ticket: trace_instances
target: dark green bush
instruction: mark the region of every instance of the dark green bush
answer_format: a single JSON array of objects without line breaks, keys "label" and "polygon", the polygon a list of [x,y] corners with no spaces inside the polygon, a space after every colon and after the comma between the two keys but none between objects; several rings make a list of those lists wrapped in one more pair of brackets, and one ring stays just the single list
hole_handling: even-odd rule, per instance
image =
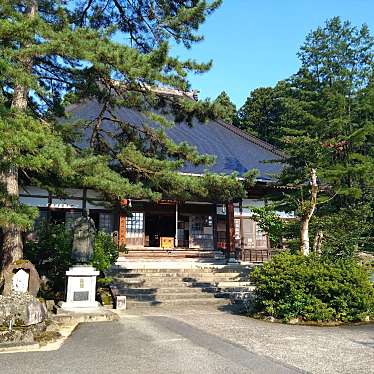
[{"label": "dark green bush", "polygon": [[262,267],[256,268],[251,275],[251,280],[256,287],[255,294],[255,311],[264,316],[269,316],[286,321],[295,318],[300,318],[306,321],[341,321],[346,322],[363,320],[374,315],[374,290],[366,270],[353,259],[339,259],[335,261],[313,255],[309,256],[294,255],[285,252],[275,256]]},{"label": "dark green bush", "polygon": [[65,287],[65,273],[72,264],[71,256],[72,242],[72,235],[70,230],[67,230],[64,224],[48,224],[43,222],[36,228],[37,237],[37,241],[30,240],[25,242],[24,249],[24,257],[31,261],[35,266],[40,275],[47,277],[47,287],[56,292],[63,292]]}]

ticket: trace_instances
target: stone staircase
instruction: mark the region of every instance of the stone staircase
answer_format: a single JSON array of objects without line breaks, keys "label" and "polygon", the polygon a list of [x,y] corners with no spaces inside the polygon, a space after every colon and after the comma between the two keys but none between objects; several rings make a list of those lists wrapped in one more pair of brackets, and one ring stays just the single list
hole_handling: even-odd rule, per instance
[{"label": "stone staircase", "polygon": [[114,267],[107,275],[113,278],[112,290],[115,295],[127,296],[127,305],[128,309],[148,306],[189,305],[200,305],[213,304],[220,305],[241,300],[253,291],[253,287],[248,280],[248,276],[254,265],[225,265],[183,268],[164,267],[157,268],[153,265],[150,269],[146,267],[138,268],[126,268],[119,266]]},{"label": "stone staircase", "polygon": [[197,259],[224,260],[225,258],[224,254],[218,250],[187,249],[175,248],[166,249],[158,248],[147,247],[143,248],[134,248],[128,249],[128,252],[124,255],[128,259],[154,259],[158,260],[163,259]]}]

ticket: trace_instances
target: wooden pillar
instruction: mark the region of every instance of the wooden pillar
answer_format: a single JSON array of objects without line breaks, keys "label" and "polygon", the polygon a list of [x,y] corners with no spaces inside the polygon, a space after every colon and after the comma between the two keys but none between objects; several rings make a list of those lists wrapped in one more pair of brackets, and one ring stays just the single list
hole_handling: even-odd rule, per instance
[{"label": "wooden pillar", "polygon": [[179,247],[178,246],[178,202],[176,202],[175,205],[175,248]]},{"label": "wooden pillar", "polygon": [[234,211],[234,206],[233,202],[231,202],[226,204],[226,248],[227,254],[229,258],[235,258],[235,232]]},{"label": "wooden pillar", "polygon": [[124,212],[123,207],[127,206],[128,204],[128,199],[124,199],[120,201],[119,217],[118,234],[118,243],[119,247],[126,245],[126,212]]},{"label": "wooden pillar", "polygon": [[217,205],[215,204],[213,204],[213,208],[212,217],[213,241],[213,246],[214,250],[217,250],[218,235],[217,230]]},{"label": "wooden pillar", "polygon": [[239,204],[240,218],[240,257],[239,255],[240,260],[244,261],[244,231],[243,212],[243,206],[242,201],[241,199]]}]

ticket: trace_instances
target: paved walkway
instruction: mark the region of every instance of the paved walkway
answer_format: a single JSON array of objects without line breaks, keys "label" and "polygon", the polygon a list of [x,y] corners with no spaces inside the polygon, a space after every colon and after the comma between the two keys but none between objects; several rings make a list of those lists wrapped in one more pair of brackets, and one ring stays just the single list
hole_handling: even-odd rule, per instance
[{"label": "paved walkway", "polygon": [[140,373],[192,373],[226,373],[230,374],[251,373],[298,373],[302,372],[325,373],[374,373],[374,329],[372,325],[337,328],[315,328],[267,323],[218,311],[210,306],[196,310],[177,310],[154,309],[134,312],[129,310],[119,322],[89,323],[80,325],[77,329],[58,351],[5,354],[0,355],[0,374],[57,373]]},{"label": "paved walkway", "polygon": [[312,373],[361,374],[369,374],[374,373],[374,324],[356,325],[336,327],[318,327],[280,324],[261,321],[243,316],[233,315],[215,310],[211,308],[203,310],[180,311],[176,310],[163,312],[160,310],[159,314],[166,316],[173,312],[173,318],[186,322],[190,325],[215,335],[239,345],[251,352],[259,354]]}]

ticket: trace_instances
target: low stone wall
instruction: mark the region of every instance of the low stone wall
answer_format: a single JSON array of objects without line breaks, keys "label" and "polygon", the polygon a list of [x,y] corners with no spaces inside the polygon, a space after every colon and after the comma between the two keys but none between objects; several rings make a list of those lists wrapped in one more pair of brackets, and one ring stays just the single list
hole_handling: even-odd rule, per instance
[{"label": "low stone wall", "polygon": [[47,311],[45,305],[33,296],[27,293],[12,293],[7,296],[0,296],[0,345],[23,344],[28,344],[34,342],[34,336],[39,334],[45,330],[47,325],[45,321],[47,317]]}]

